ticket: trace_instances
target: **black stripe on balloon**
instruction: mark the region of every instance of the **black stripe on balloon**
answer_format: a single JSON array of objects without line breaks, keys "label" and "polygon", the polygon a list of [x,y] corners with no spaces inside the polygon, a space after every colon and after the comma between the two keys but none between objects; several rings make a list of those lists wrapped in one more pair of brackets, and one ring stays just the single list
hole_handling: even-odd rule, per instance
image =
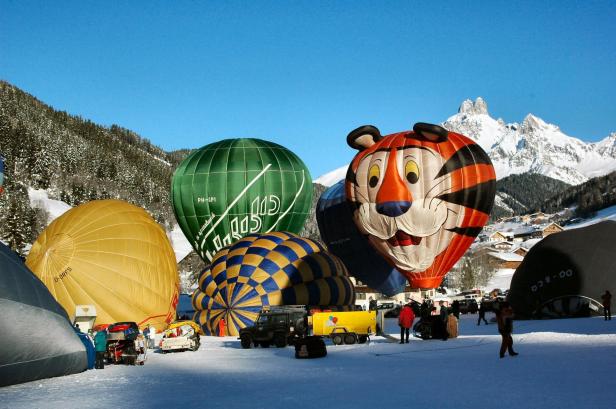
[{"label": "black stripe on balloon", "polygon": [[295,287],[287,287],[282,290],[281,293],[283,300],[283,304],[286,305],[296,305],[297,303],[297,298],[295,290]]},{"label": "black stripe on balloon", "polygon": [[445,175],[463,167],[476,164],[491,164],[490,158],[480,146],[476,144],[470,144],[464,146],[454,153],[452,157],[448,159],[435,177],[435,179]]},{"label": "black stripe on balloon", "polygon": [[353,166],[349,165],[346,175],[346,181],[353,183],[353,184],[357,185],[356,173],[354,171],[353,173],[352,167]]},{"label": "black stripe on balloon", "polygon": [[492,208],[493,203],[496,190],[496,183],[494,180],[490,180],[459,191],[443,194],[437,197],[437,198],[447,202],[460,205],[480,211],[484,213],[489,214]]},{"label": "black stripe on balloon", "polygon": [[450,229],[445,229],[451,232],[466,236],[475,237],[481,232],[482,228],[483,227],[457,227]]}]

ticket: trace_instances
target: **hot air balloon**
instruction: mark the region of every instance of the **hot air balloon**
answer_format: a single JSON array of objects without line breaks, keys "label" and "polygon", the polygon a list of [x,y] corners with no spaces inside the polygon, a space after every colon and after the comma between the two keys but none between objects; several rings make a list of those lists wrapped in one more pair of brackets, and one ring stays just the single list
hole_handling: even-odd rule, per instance
[{"label": "hot air balloon", "polygon": [[588,226],[575,228],[549,235],[533,246],[513,275],[507,298],[515,312],[517,318],[553,318],[576,317],[603,314],[601,294],[607,289],[616,289],[616,271],[614,259],[616,252],[616,221],[608,220]]},{"label": "hot air balloon", "polygon": [[77,373],[86,370],[88,362],[85,348],[70,323],[66,313],[42,282],[27,268],[19,257],[0,241],[0,386],[8,385],[40,379]]},{"label": "hot air balloon", "polygon": [[97,200],[73,208],[52,222],[36,240],[26,261],[27,266],[43,281],[53,295],[69,314],[74,314],[76,304],[95,305],[97,313],[97,324],[107,324],[123,321],[133,321],[141,325],[152,324],[161,330],[174,319],[179,290],[179,280],[174,252],[164,231],[143,209],[119,200]]},{"label": "hot air balloon", "polygon": [[390,265],[370,246],[369,242],[358,230],[353,220],[352,210],[346,200],[344,181],[340,181],[325,191],[321,196],[317,204],[316,215],[321,238],[327,246],[328,250],[340,258],[348,269],[350,275],[356,278],[371,288],[388,296],[393,296],[404,291],[407,282],[406,277]]},{"label": "hot air balloon", "polygon": [[226,320],[226,334],[237,336],[241,327],[252,326],[263,306],[298,305],[340,307],[347,309],[354,305],[355,298],[353,286],[342,262],[316,242],[287,232],[273,232],[265,234],[250,234],[216,254],[211,264],[199,277],[199,289],[193,293],[193,305],[196,311],[194,318],[204,329],[207,334],[216,334],[221,317]]},{"label": "hot air balloon", "polygon": [[303,226],[311,206],[312,196],[312,184],[310,175],[305,165],[294,153],[277,144],[257,139],[227,139],[205,146],[189,155],[179,166],[174,174],[172,184],[172,203],[179,225],[197,253],[207,262],[211,261],[214,254],[222,248],[251,233],[267,233],[273,231],[288,231],[299,233]]},{"label": "hot air balloon", "polygon": [[382,137],[378,129],[369,125],[358,128],[347,135],[347,143],[359,151],[349,166],[345,184],[347,200],[353,208],[353,218],[360,232],[367,236],[373,247],[392,265],[409,279],[411,286],[418,288],[434,288],[440,285],[444,276],[468,248],[488,220],[495,196],[495,172],[488,155],[470,139],[436,125],[418,123],[410,130]]}]

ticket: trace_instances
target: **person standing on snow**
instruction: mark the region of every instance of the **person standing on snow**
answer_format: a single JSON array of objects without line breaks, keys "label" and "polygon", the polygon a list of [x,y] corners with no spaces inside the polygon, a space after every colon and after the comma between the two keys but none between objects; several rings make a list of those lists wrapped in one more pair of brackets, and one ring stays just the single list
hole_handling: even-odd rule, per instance
[{"label": "person standing on snow", "polygon": [[503,358],[505,355],[505,351],[508,351],[510,356],[514,356],[519,355],[513,349],[513,341],[512,337],[513,323],[513,310],[507,302],[503,302],[500,306],[497,316],[498,330],[502,337],[500,352],[500,358]]},{"label": "person standing on snow", "polygon": [[479,306],[478,315],[479,315],[477,323],[478,327],[480,324],[482,319],[484,321],[485,325],[488,325],[488,323],[486,319],[485,320],[486,305],[484,302],[480,302],[482,303]]},{"label": "person standing on snow", "polygon": [[149,326],[146,326],[143,331],[143,335],[145,339],[145,347],[148,348],[150,343],[150,333]]},{"label": "person standing on snow", "polygon": [[455,318],[459,320],[460,308],[460,304],[458,300],[454,300],[451,306],[451,312],[455,317]]},{"label": "person standing on snow", "polygon": [[104,362],[105,354],[107,347],[107,332],[104,328],[103,330],[97,332],[94,338],[96,356],[95,359],[95,369],[104,369]]},{"label": "person standing on snow", "polygon": [[605,293],[601,296],[602,300],[602,304],[604,308],[604,316],[605,320],[611,320],[611,295],[610,293],[607,289]]},{"label": "person standing on snow", "polygon": [[152,325],[150,323],[149,330],[149,334],[150,338],[149,347],[151,349],[155,349],[155,344],[156,328]]},{"label": "person standing on snow", "polygon": [[398,319],[401,332],[401,337],[400,344],[403,344],[405,341],[404,335],[406,334],[406,343],[409,343],[409,337],[410,329],[412,326],[415,317],[411,305],[407,304],[402,307]]},{"label": "person standing on snow", "polygon": [[446,341],[448,338],[447,326],[448,316],[448,308],[445,306],[443,301],[441,301],[439,305],[440,309],[439,310],[440,326],[443,335],[442,340]]}]

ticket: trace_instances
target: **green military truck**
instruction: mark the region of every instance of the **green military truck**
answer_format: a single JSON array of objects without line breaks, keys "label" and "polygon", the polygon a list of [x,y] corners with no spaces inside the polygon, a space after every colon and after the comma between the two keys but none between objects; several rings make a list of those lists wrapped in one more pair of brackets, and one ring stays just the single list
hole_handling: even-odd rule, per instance
[{"label": "green military truck", "polygon": [[244,328],[240,330],[239,339],[243,348],[247,349],[254,345],[255,347],[260,346],[266,348],[273,344],[277,347],[281,348],[294,343],[294,339],[305,335],[307,330],[307,311],[305,306],[282,306],[276,307],[272,306],[261,311],[256,321],[254,326]]}]

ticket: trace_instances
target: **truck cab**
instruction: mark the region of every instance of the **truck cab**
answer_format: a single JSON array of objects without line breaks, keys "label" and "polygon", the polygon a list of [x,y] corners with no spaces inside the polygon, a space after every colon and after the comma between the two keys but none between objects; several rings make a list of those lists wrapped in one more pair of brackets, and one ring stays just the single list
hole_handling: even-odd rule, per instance
[{"label": "truck cab", "polygon": [[244,328],[240,330],[240,340],[243,348],[250,348],[252,345],[266,348],[273,344],[277,347],[284,347],[293,343],[293,338],[305,335],[307,327],[306,323],[307,319],[307,309],[303,306],[281,306],[279,307],[270,307],[261,311],[256,321],[254,326]]}]

